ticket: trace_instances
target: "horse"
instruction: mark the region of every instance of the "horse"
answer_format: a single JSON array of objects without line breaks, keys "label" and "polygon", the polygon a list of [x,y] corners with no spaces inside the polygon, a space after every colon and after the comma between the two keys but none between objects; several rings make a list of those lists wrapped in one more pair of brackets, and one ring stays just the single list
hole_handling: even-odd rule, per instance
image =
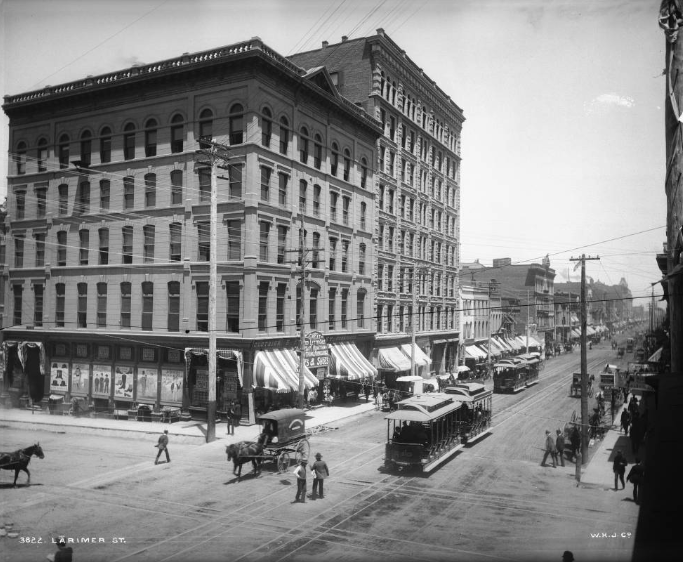
[{"label": "horse", "polygon": [[15,470],[15,476],[13,486],[16,487],[17,478],[20,471],[25,471],[28,477],[27,485],[30,485],[30,473],[27,467],[33,454],[42,459],[44,458],[44,453],[38,442],[29,447],[12,452],[0,452],[0,469]]},{"label": "horse", "polygon": [[244,441],[226,446],[227,461],[233,460],[234,465],[233,472],[237,477],[237,481],[240,482],[242,464],[251,461],[253,468],[253,472],[258,475],[260,471],[264,446],[261,441],[257,443],[253,442]]}]

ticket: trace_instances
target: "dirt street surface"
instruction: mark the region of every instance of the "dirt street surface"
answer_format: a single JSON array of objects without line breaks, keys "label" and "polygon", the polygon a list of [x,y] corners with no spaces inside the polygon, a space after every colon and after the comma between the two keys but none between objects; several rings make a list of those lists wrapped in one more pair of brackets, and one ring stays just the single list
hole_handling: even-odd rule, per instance
[{"label": "dirt street surface", "polygon": [[[386,430],[383,412],[373,412],[328,427],[310,437],[311,455],[320,451],[330,467],[324,498],[295,504],[296,481],[291,472],[279,474],[273,463],[266,463],[260,476],[251,475],[251,465],[245,465],[242,480],[238,484],[226,459],[224,443],[196,446],[170,444],[171,464],[153,465],[156,449],[147,441],[2,429],[0,451],[10,451],[40,441],[46,458],[31,460],[32,486],[25,487],[25,474],[19,476],[20,487],[12,488],[13,473],[2,471],[0,483],[0,523],[12,523],[20,538],[0,537],[0,560],[15,562],[43,560],[57,549],[50,541],[61,534],[80,542],[73,543],[75,561],[312,561],[361,560],[376,561],[525,560],[560,561],[564,550],[572,551],[576,560],[630,561],[638,512],[627,490],[612,491],[611,469],[603,485],[577,486],[573,462],[557,468],[540,466],[545,429],[562,429],[575,410],[580,415],[580,400],[569,396],[572,371],[579,369],[579,352],[546,361],[539,383],[515,395],[494,395],[494,426],[491,435],[464,449],[428,476],[412,473],[388,473],[382,468]],[[589,352],[589,372],[598,373],[607,362],[615,363],[615,353],[605,343]]]}]

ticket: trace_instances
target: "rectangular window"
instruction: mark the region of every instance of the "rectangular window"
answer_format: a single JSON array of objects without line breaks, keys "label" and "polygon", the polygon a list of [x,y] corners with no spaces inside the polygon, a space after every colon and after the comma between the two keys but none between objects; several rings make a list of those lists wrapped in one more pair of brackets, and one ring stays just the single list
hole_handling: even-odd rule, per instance
[{"label": "rectangular window", "polygon": [[330,220],[336,223],[337,219],[337,204],[339,195],[334,192],[330,192]]},{"label": "rectangular window", "polygon": [[269,245],[269,235],[271,224],[267,222],[263,221],[260,224],[260,252],[259,257],[260,261],[267,262],[269,257],[268,255]]},{"label": "rectangular window", "polygon": [[270,168],[265,167],[261,167],[261,200],[265,202],[269,202],[270,192],[269,194],[270,186],[270,179],[272,171]]},{"label": "rectangular window", "polygon": [[77,286],[78,297],[77,300],[77,327],[82,328],[87,328],[87,312],[88,308],[87,301],[87,283],[78,283]]},{"label": "rectangular window", "polygon": [[37,151],[37,162],[38,172],[43,172],[47,170],[47,164],[48,150],[46,144],[39,144]]},{"label": "rectangular window", "polygon": [[122,264],[133,264],[133,226],[124,226],[122,229]]},{"label": "rectangular window", "polygon": [[[184,127],[181,123],[180,125],[173,125],[171,128],[171,153],[178,153],[183,152],[184,148]],[[176,120],[176,118],[173,119]]]},{"label": "rectangular window", "polygon": [[156,174],[146,174],[144,178],[145,186],[145,206],[149,208],[150,207],[156,207]]},{"label": "rectangular window", "polygon": [[13,285],[13,292],[14,296],[13,300],[14,304],[13,313],[13,325],[18,326],[22,324],[23,293],[23,286],[16,284],[18,285]]},{"label": "rectangular window", "polygon": [[226,332],[239,333],[240,329],[239,325],[240,291],[240,285],[238,281],[226,282],[226,296],[227,300],[226,325]]},{"label": "rectangular window", "polygon": [[328,328],[331,332],[335,329],[336,317],[335,318],[336,304],[336,288],[329,288],[328,305]]},{"label": "rectangular window", "polygon": [[18,192],[15,194],[16,200],[15,198],[16,218],[19,220],[25,218],[25,214],[26,192]]},{"label": "rectangular window", "polygon": [[171,205],[178,205],[182,204],[183,200],[183,172],[180,170],[173,170],[170,175],[171,181]]},{"label": "rectangular window", "polygon": [[134,209],[134,200],[135,196],[134,189],[134,177],[126,177],[123,179],[124,189],[124,209]]},{"label": "rectangular window", "polygon": [[263,332],[267,331],[267,321],[268,287],[269,286],[268,282],[260,282],[258,288],[258,331]]},{"label": "rectangular window", "polygon": [[106,227],[98,230],[99,246],[99,265],[108,265],[109,245],[109,231]]},{"label": "rectangular window", "polygon": [[169,234],[170,238],[169,249],[169,253],[170,261],[175,262],[181,262],[182,225],[178,223],[174,223],[169,226]]},{"label": "rectangular window", "polygon": [[57,327],[64,327],[65,323],[65,283],[57,283],[55,286],[56,295],[55,304],[55,322]]},{"label": "rectangular window", "polygon": [[198,261],[210,262],[210,223],[206,222],[197,223],[198,237]]},{"label": "rectangular window", "polygon": [[367,210],[367,206],[365,202],[362,202],[360,206],[360,228],[364,230],[366,229],[367,215],[366,217]]},{"label": "rectangular window", "polygon": [[143,251],[143,263],[154,263],[155,235],[155,226],[151,225],[145,225],[143,228],[143,236],[144,240]]},{"label": "rectangular window", "polygon": [[102,328],[106,328],[107,304],[107,283],[101,282],[97,284],[97,327]]},{"label": "rectangular window", "polygon": [[243,169],[242,165],[229,165],[228,171],[229,179],[229,193],[231,199],[242,199],[242,187]]},{"label": "rectangular window", "polygon": [[90,205],[90,182],[81,182],[78,186],[76,200],[74,207],[74,213],[81,214],[88,213]]},{"label": "rectangular window", "polygon": [[317,288],[311,288],[310,293],[310,297],[309,304],[310,308],[309,313],[309,321],[310,329],[314,330],[317,329],[317,319],[318,313],[317,309],[318,299],[318,294],[319,292]]},{"label": "rectangular window", "polygon": [[89,261],[89,230],[79,230],[79,240],[80,244],[79,249],[79,265],[83,266],[87,266]]},{"label": "rectangular window", "polygon": [[44,286],[40,284],[33,285],[34,299],[34,317],[33,321],[35,326],[39,327],[43,326],[43,317],[44,295]]},{"label": "rectangular window", "polygon": [[145,153],[146,157],[156,156],[157,152],[157,129],[151,129],[146,131],[145,132]]},{"label": "rectangular window", "polygon": [[237,220],[231,220],[227,222],[228,248],[227,260],[241,260],[241,222]]},{"label": "rectangular window", "polygon": [[320,209],[321,201],[320,203],[321,191],[321,187],[318,185],[314,185],[313,200],[313,215],[319,218],[320,214]]},{"label": "rectangular window", "polygon": [[286,206],[287,202],[287,194],[288,182],[289,176],[283,173],[279,173],[279,183],[278,202],[280,206]]},{"label": "rectangular window", "polygon": [[64,215],[68,214],[68,185],[64,184],[60,184],[58,188],[59,203],[58,204],[58,215]]},{"label": "rectangular window", "polygon": [[196,317],[197,331],[208,332],[209,306],[209,282],[200,282],[196,282],[197,306],[197,315]]},{"label": "rectangular window", "polygon": [[285,299],[287,284],[283,283],[279,283],[277,286],[276,307],[276,332],[284,332],[285,304]]},{"label": "rectangular window", "polygon": [[100,180],[100,210],[105,211],[109,210],[110,206],[110,180]]},{"label": "rectangular window", "polygon": [[359,292],[357,295],[357,302],[356,319],[358,328],[364,328],[364,317],[365,297],[365,293]]},{"label": "rectangular window", "polygon": [[347,319],[348,313],[347,315],[348,301],[348,293],[349,293],[348,289],[342,289],[341,296],[341,328],[346,330],[347,326]]},{"label": "rectangular window", "polygon": [[366,244],[360,244],[359,249],[359,258],[358,271],[360,275],[365,275],[366,248]]},{"label": "rectangular window", "polygon": [[43,267],[45,262],[45,249],[46,233],[35,233],[34,236],[36,250],[35,257],[35,267]]},{"label": "rectangular window", "polygon": [[14,268],[23,268],[24,252],[24,238],[18,237],[15,239]]},{"label": "rectangular window", "polygon": [[349,245],[351,243],[347,240],[342,240],[342,248],[341,271],[344,272],[348,272],[348,263]]},{"label": "rectangular window", "polygon": [[350,204],[351,200],[350,197],[342,197],[343,211],[342,221],[344,225],[349,225],[349,214]]},{"label": "rectangular window", "polygon": [[121,299],[120,322],[120,326],[123,328],[131,328],[131,283],[125,282],[120,284],[121,290]]},{"label": "rectangular window", "polygon": [[145,331],[151,331],[153,327],[153,282],[142,282],[142,305],[141,328]]},{"label": "rectangular window", "polygon": [[167,331],[171,332],[180,332],[180,283],[177,281],[172,281],[167,283],[168,297]]},{"label": "rectangular window", "polygon": [[206,202],[210,201],[211,193],[211,169],[207,167],[203,167],[198,170],[199,188],[199,202]]},{"label": "rectangular window", "polygon": [[58,231],[57,236],[57,266],[66,266],[67,262],[67,231]]},{"label": "rectangular window", "polygon": [[41,189],[36,189],[37,207],[37,218],[43,218],[46,216],[47,200],[47,189],[43,188],[39,188]]},{"label": "rectangular window", "polygon": [[278,233],[277,261],[278,264],[284,264],[286,255],[287,227],[285,226],[278,225],[277,229]]},{"label": "rectangular window", "polygon": [[302,180],[300,181],[299,196],[299,214],[306,214],[307,200],[307,185],[306,181]]},{"label": "rectangular window", "polygon": [[336,265],[336,255],[337,239],[333,238],[329,238],[329,271],[335,271]]}]

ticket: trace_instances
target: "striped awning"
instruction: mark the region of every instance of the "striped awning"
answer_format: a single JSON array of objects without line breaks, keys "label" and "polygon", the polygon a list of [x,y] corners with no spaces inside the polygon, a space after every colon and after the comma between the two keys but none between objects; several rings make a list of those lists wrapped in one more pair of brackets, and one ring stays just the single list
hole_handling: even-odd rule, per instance
[{"label": "striped awning", "polygon": [[466,353],[466,356],[470,357],[470,358],[478,360],[484,359],[488,356],[480,348],[475,345],[467,345],[465,349]]},{"label": "striped awning", "polygon": [[[293,350],[265,350],[257,352],[254,362],[253,373],[253,386],[273,390],[279,393],[284,393],[292,391],[298,392],[299,386],[299,377],[298,373],[299,363],[298,358]],[[318,381],[308,368],[304,367],[304,387],[310,389],[318,386]]]},{"label": "striped awning", "polygon": [[[242,352],[238,350],[218,348],[216,351],[217,358],[228,360],[234,359],[237,364],[237,372],[240,384],[243,385],[243,357]],[[192,355],[199,356],[208,356],[209,351],[208,348],[185,348],[184,353],[186,365],[189,366],[190,360]]]},{"label": "striped awning", "polygon": [[411,360],[397,347],[390,347],[388,348],[381,348],[378,352],[378,359],[381,368],[387,369],[396,372],[411,371]]},{"label": "striped awning", "polygon": [[[432,362],[429,356],[415,343],[415,364],[420,367],[430,366]],[[401,349],[411,362],[412,360],[412,344],[402,344]]]},{"label": "striped awning", "polygon": [[360,380],[366,378],[375,379],[378,373],[376,368],[365,358],[354,344],[346,342],[343,343],[330,344],[330,357],[329,374],[331,378],[354,380]]}]

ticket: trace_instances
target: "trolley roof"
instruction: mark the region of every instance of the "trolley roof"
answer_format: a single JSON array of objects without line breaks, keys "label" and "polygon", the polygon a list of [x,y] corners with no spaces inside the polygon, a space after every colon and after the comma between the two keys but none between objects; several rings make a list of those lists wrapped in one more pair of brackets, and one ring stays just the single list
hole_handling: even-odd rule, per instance
[{"label": "trolley roof", "polygon": [[435,394],[431,395],[418,395],[402,401],[398,403],[398,410],[384,417],[388,420],[401,420],[410,421],[427,422],[438,418],[461,407],[462,403],[444,395]]},{"label": "trolley roof", "polygon": [[458,383],[458,384],[444,388],[444,392],[446,395],[457,396],[457,399],[464,402],[472,402],[488,395],[492,395],[492,391],[486,389],[485,385],[480,383]]}]

